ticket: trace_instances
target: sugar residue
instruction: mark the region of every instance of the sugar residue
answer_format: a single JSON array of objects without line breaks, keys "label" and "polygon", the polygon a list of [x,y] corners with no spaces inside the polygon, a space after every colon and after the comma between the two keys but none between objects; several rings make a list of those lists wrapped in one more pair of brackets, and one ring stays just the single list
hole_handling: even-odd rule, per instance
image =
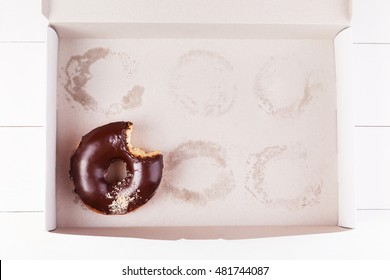
[{"label": "sugar residue", "polygon": [[125,214],[131,209],[136,208],[129,205],[133,204],[136,205],[142,197],[141,197],[139,189],[135,190],[131,185],[132,179],[132,174],[128,172],[127,176],[123,179],[110,187],[111,191],[105,195],[107,199],[112,199],[112,202],[109,207],[110,214],[121,215]]},{"label": "sugar residue", "polygon": [[191,50],[180,57],[173,72],[172,92],[176,102],[185,108],[190,113],[196,115],[201,115],[209,117],[222,115],[228,112],[234,104],[236,97],[236,87],[235,80],[233,76],[234,69],[228,60],[221,55],[215,52],[206,50]]},{"label": "sugar residue", "polygon": [[298,116],[303,113],[305,109],[311,102],[316,94],[316,92],[322,88],[322,85],[315,76],[313,71],[306,73],[302,71],[303,67],[296,61],[292,59],[283,57],[279,58],[271,57],[267,63],[263,67],[256,77],[253,90],[258,99],[258,105],[264,112],[273,117],[279,119],[286,119]]},{"label": "sugar residue", "polygon": [[[65,81],[63,86],[67,93],[66,99],[70,102],[78,103],[85,110],[99,112],[108,115],[113,115],[125,110],[137,108],[142,105],[142,96],[145,88],[139,85],[134,85],[133,76],[135,69],[134,65],[135,61],[130,58],[126,53],[111,51],[109,48],[98,47],[87,50],[83,55],[72,55],[62,70],[65,74]],[[126,75],[127,82],[126,86],[129,90],[116,100],[107,105],[100,104],[94,93],[87,92],[87,83],[94,77],[90,71],[91,65],[102,59],[109,60],[119,60],[123,71]],[[110,79],[107,79],[107,83],[109,83]],[[62,76],[60,72],[60,78]]]},{"label": "sugar residue", "polygon": [[[165,175],[163,179],[163,184],[167,192],[174,196],[174,197],[183,201],[198,204],[205,204],[209,201],[226,197],[232,190],[234,187],[233,172],[227,167],[224,152],[221,147],[214,143],[202,141],[189,141],[180,145],[167,156],[164,169]],[[190,159],[195,159],[200,158],[210,159],[215,165],[215,171],[218,175],[216,181],[207,186],[203,186],[202,189],[195,189],[192,187],[175,185],[171,182],[174,181],[174,170]],[[195,170],[190,173],[192,174],[196,174],[191,180],[197,180],[202,172],[202,170]]]},{"label": "sugar residue", "polygon": [[132,89],[128,91],[127,95],[123,96],[122,101],[122,106],[124,110],[135,108],[141,106],[142,102],[142,96],[144,92],[144,87],[136,85]]},{"label": "sugar residue", "polygon": [[87,110],[96,110],[98,105],[97,100],[86,91],[86,85],[88,81],[92,78],[92,76],[89,70],[91,65],[97,61],[106,57],[109,53],[109,49],[105,48],[94,48],[88,50],[82,55],[76,55],[71,57],[66,64],[65,73],[67,80],[64,86],[65,89],[71,98],[76,102],[83,106]]},{"label": "sugar residue", "polygon": [[[312,206],[319,203],[322,190],[322,180],[319,175],[308,163],[307,158],[307,154],[299,144],[291,147],[283,146],[278,146],[266,147],[262,152],[252,155],[248,161],[248,165],[252,167],[247,181],[246,188],[255,198],[268,207],[274,207],[285,208],[291,210],[297,210]],[[267,175],[272,170],[268,170],[268,165],[273,161],[283,160],[284,159],[288,159],[304,166],[301,172],[305,182],[301,192],[297,193],[294,197],[286,198],[281,195],[276,196],[270,194],[272,188],[279,188],[279,192],[283,192],[283,186],[270,185],[266,183]],[[281,174],[282,170],[276,170],[276,173],[280,176],[285,176],[285,174]],[[284,178],[283,180],[287,183],[292,178]]]}]

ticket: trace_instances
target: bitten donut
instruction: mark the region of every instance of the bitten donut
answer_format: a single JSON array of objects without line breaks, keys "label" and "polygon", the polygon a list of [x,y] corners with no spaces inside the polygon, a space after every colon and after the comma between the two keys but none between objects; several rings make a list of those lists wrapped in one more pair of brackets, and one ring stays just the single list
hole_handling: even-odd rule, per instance
[{"label": "bitten donut", "polygon": [[[125,214],[145,204],[155,193],[161,181],[163,168],[163,155],[158,151],[146,152],[131,145],[131,135],[133,124],[130,122],[114,122],[94,129],[84,136],[79,144],[70,161],[70,176],[74,183],[75,187],[75,191],[87,206],[100,213],[111,215],[116,215]],[[126,177],[119,182],[109,183],[106,178],[108,169],[111,164],[119,159],[126,164]]]}]

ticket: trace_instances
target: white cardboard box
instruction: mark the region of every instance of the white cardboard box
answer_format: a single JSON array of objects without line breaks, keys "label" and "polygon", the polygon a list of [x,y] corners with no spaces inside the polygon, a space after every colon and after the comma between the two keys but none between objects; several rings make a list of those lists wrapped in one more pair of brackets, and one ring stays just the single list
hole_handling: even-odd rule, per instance
[{"label": "white cardboard box", "polygon": [[[48,31],[47,206],[47,229],[59,232],[99,235],[170,239],[181,238],[242,238],[305,233],[338,231],[342,227],[354,227],[353,159],[353,118],[349,76],[351,33],[348,27],[350,19],[350,1],[275,1],[255,0],[242,2],[237,0],[187,1],[129,1],[119,0],[109,4],[104,1],[75,1],[56,0],[43,2],[44,13],[51,23]],[[164,173],[162,183],[153,199],[138,210],[122,216],[104,216],[88,210],[73,192],[73,184],[68,175],[70,157],[82,136],[95,127],[117,120],[128,120],[134,123],[133,142],[147,149],[158,148],[164,155]]]}]

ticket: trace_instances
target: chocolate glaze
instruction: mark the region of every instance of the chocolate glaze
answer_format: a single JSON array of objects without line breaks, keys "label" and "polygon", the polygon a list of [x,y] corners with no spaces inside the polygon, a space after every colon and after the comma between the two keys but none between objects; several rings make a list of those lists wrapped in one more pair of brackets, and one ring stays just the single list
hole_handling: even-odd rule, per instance
[{"label": "chocolate glaze", "polygon": [[[125,214],[145,204],[155,193],[161,181],[163,165],[163,156],[159,154],[148,156],[133,155],[128,149],[126,142],[126,132],[132,126],[132,122],[114,122],[94,129],[83,137],[78,147],[71,158],[70,165],[70,174],[75,186],[75,191],[86,205],[101,213],[108,214]],[[110,164],[117,160],[121,160],[126,163],[127,175],[122,181],[110,184],[105,179]]]}]

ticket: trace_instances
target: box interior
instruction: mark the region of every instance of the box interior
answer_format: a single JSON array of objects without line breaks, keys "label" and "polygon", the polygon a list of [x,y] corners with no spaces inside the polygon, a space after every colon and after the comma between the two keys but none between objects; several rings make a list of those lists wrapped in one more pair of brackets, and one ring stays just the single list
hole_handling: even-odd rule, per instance
[{"label": "box interior", "polygon": [[[58,36],[56,149],[55,206],[57,232],[170,239],[181,238],[242,238],[335,231],[339,230],[337,103],[334,39],[345,24],[240,24],[198,23],[54,22],[50,25],[56,30]],[[73,191],[74,187],[69,177],[69,160],[82,136],[97,126],[120,120],[132,121],[134,125],[132,143],[147,150],[158,149],[164,154],[164,173],[162,182],[156,194],[146,205],[126,215],[118,216],[101,215],[87,209]]]}]

